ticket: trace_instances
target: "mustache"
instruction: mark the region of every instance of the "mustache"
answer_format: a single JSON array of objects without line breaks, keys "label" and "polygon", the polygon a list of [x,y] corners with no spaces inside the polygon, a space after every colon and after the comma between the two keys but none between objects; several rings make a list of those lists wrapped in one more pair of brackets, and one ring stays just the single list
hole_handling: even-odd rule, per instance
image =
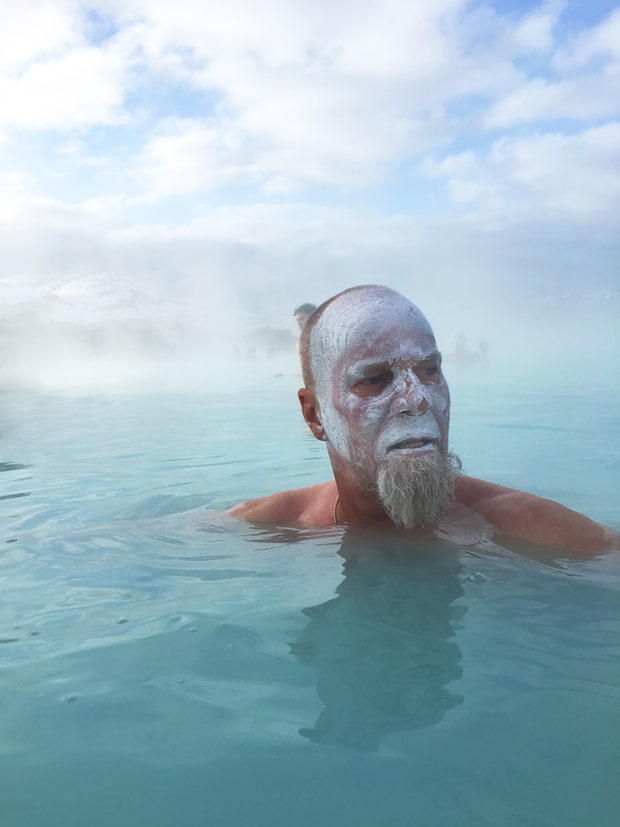
[{"label": "mustache", "polygon": [[393,425],[382,434],[378,447],[380,451],[386,454],[395,449],[431,443],[441,445],[441,434],[435,419],[429,419],[424,422],[424,417],[419,417],[417,422],[404,422]]}]

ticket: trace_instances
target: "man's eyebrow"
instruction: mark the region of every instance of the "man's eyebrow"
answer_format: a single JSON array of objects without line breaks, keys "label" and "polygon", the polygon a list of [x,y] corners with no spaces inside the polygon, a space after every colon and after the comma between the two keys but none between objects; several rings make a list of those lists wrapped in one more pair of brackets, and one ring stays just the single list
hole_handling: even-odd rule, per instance
[{"label": "man's eyebrow", "polygon": [[414,361],[424,362],[441,359],[441,353],[437,350],[433,350],[419,359]]},{"label": "man's eyebrow", "polygon": [[366,370],[373,369],[389,369],[394,364],[394,360],[391,361],[386,359],[381,360],[367,359],[355,363],[349,366],[346,371],[347,376],[354,377],[363,375]]},{"label": "man's eyebrow", "polygon": [[[404,357],[390,359],[364,359],[350,365],[346,371],[346,375],[352,378],[363,375],[365,371],[372,370],[392,369],[394,365],[398,364]],[[415,365],[422,365],[431,362],[436,362],[441,365],[442,355],[437,349],[411,361]]]}]

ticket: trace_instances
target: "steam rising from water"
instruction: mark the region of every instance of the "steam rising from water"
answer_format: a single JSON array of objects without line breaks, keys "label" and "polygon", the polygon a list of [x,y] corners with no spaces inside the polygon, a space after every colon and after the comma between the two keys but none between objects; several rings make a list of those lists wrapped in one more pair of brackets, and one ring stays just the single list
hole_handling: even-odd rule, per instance
[{"label": "steam rising from water", "polygon": [[223,389],[238,386],[243,376],[256,371],[278,372],[296,370],[295,336],[288,330],[275,345],[258,324],[247,330],[243,330],[243,318],[230,316],[226,330],[199,325],[194,320],[134,319],[107,319],[83,323],[60,321],[43,321],[38,314],[24,313],[0,320],[0,389],[20,389],[46,392],[97,393],[204,391]]},{"label": "steam rising from water", "polygon": [[[213,391],[243,387],[246,383],[283,375],[295,390],[300,383],[296,345],[298,335],[292,309],[306,299],[319,303],[329,296],[290,289],[287,312],[283,312],[281,290],[273,298],[273,312],[254,312],[239,299],[211,294],[207,300],[169,306],[135,301],[135,296],[105,302],[72,295],[70,300],[29,302],[6,307],[0,317],[0,390],[16,388],[46,392],[99,393]],[[469,303],[426,293],[426,303],[405,286],[391,284],[419,304],[433,326],[445,360],[445,370],[450,382],[483,374],[503,382],[613,381],[620,352],[619,293],[574,293],[552,301],[524,295],[510,308],[497,299],[486,297],[483,307],[476,296]],[[269,306],[268,295],[262,306]]]}]

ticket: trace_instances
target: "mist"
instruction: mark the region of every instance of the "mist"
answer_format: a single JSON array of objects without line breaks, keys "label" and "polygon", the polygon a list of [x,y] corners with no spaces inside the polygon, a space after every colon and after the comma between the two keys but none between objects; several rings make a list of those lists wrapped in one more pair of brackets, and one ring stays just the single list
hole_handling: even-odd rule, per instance
[{"label": "mist", "polygon": [[282,378],[299,385],[296,343],[299,333],[292,311],[303,302],[319,303],[353,284],[378,283],[397,289],[418,305],[433,326],[449,379],[506,383],[616,382],[620,349],[620,296],[615,277],[616,250],[571,223],[547,229],[515,223],[490,230],[467,221],[366,217],[315,211],[312,220],[296,211],[271,209],[229,214],[224,228],[215,220],[178,231],[139,226],[128,235],[96,222],[80,230],[61,222],[40,241],[35,262],[23,227],[13,227],[13,255],[4,258],[3,305],[0,314],[0,386],[53,394],[212,392]]},{"label": "mist", "polygon": [[[297,289],[294,285],[266,287],[259,297],[230,281],[221,296],[215,287],[183,304],[123,303],[122,295],[108,307],[98,305],[97,290],[102,284],[91,279],[76,280],[70,301],[44,299],[6,306],[0,318],[0,389],[81,395],[108,394],[216,393],[258,386],[268,387],[275,381],[290,383],[292,401],[301,381],[297,352],[298,329],[292,313],[297,305],[309,300],[318,304],[331,294],[317,290],[318,278],[312,289]],[[520,382],[524,388],[546,384],[555,390],[565,385],[618,384],[620,293],[609,290],[575,289],[560,296],[539,295],[513,290],[510,297],[480,287],[469,295],[456,285],[452,296],[448,278],[440,290],[423,283],[419,291],[409,289],[393,278],[381,281],[400,290],[419,305],[431,323],[444,358],[444,369],[450,382],[493,383],[499,388]],[[353,279],[347,284],[341,276],[338,290],[358,282]]]},{"label": "mist", "polygon": [[0,318],[0,390],[17,390],[53,394],[91,395],[95,394],[214,393],[240,388],[244,382],[297,370],[296,338],[290,330],[278,330],[260,324],[260,319],[249,320],[244,314],[231,312],[198,323],[189,317],[170,319],[154,318],[104,318],[83,322],[47,317],[39,311],[29,310]]}]

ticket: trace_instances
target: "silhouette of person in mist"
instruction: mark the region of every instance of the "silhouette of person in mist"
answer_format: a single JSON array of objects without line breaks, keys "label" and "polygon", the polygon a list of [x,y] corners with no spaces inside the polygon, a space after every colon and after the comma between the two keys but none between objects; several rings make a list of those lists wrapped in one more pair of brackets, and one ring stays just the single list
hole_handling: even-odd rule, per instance
[{"label": "silhouette of person in mist", "polygon": [[345,535],[339,553],[345,558],[344,579],[336,590],[338,596],[322,604],[303,609],[310,622],[290,648],[299,662],[317,671],[317,693],[324,706],[313,727],[300,729],[300,735],[314,742],[337,744],[364,751],[377,751],[384,735],[431,726],[439,722],[447,711],[462,702],[463,698],[445,688],[461,676],[461,653],[455,641],[453,623],[464,610],[452,604],[464,594],[458,577],[462,569],[455,546],[436,540],[412,554],[411,547],[402,536],[373,538],[350,529]]},{"label": "silhouette of person in mist", "polygon": [[316,309],[316,305],[309,303],[304,303],[295,309],[293,314],[301,332],[304,328],[309,318]]}]

